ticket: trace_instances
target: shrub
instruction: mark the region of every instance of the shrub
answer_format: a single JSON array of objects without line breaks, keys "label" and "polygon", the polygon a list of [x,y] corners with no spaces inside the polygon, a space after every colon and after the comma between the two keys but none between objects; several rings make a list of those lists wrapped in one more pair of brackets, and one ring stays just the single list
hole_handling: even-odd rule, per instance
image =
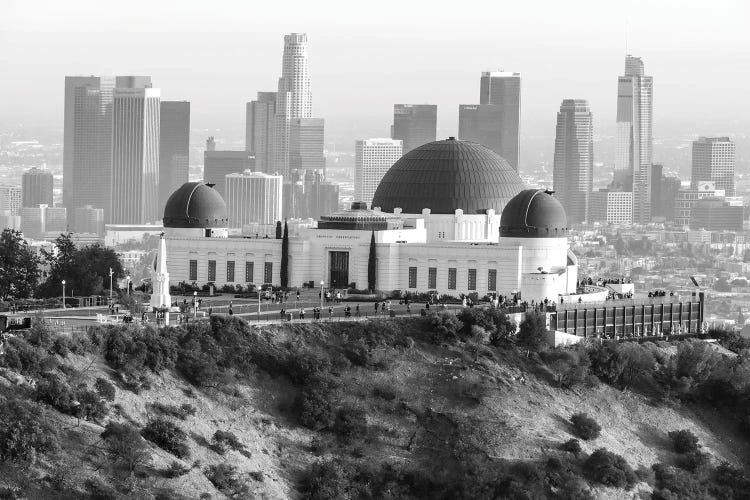
[{"label": "shrub", "polygon": [[538,351],[546,348],[546,315],[542,313],[527,313],[524,320],[520,323],[519,331],[516,337],[518,344],[531,351]]},{"label": "shrub", "polygon": [[104,378],[98,377],[95,382],[94,387],[96,391],[100,396],[106,400],[111,402],[115,400],[116,390],[114,385]]},{"label": "shrub", "polygon": [[652,500],[704,499],[711,498],[706,487],[702,485],[697,476],[688,472],[661,464],[654,464],[652,468],[655,473],[655,487],[652,496]]},{"label": "shrub", "polygon": [[5,399],[0,402],[0,461],[24,461],[33,464],[39,456],[58,449],[57,431],[43,419],[41,409],[37,405],[16,399]]},{"label": "shrub", "polygon": [[229,449],[237,451],[244,451],[245,447],[233,432],[217,430],[212,437],[212,447],[218,452],[222,454],[226,452]]},{"label": "shrub", "polygon": [[2,359],[2,364],[7,367],[25,374],[36,375],[46,370],[46,353],[44,349],[38,347],[34,347],[22,338],[18,337],[12,337],[7,340],[4,347],[5,353]]},{"label": "shrub", "polygon": [[164,475],[169,478],[177,478],[182,476],[186,474],[190,471],[190,468],[177,461],[172,461],[169,467],[164,471]]},{"label": "shrub", "polygon": [[580,438],[586,440],[595,439],[599,437],[601,429],[600,425],[591,417],[584,413],[578,413],[571,416],[570,420],[573,426],[575,434]]},{"label": "shrub", "polygon": [[638,480],[636,475],[632,469],[624,458],[603,448],[600,448],[590,455],[584,464],[584,470],[586,475],[591,481],[600,483],[607,486],[631,489]]},{"label": "shrub", "polygon": [[572,453],[577,456],[582,450],[580,443],[577,439],[570,439],[562,444],[561,447],[562,450]]},{"label": "shrub", "polygon": [[681,468],[692,472],[696,472],[705,467],[710,463],[709,456],[708,454],[697,450],[684,453],[678,458],[677,465]]},{"label": "shrub", "polygon": [[205,471],[206,476],[209,480],[219,491],[232,498],[245,498],[249,493],[249,487],[240,477],[235,466],[225,463],[211,466]]},{"label": "shrub", "polygon": [[396,392],[392,386],[383,383],[381,384],[376,384],[373,388],[373,396],[388,401],[394,400],[397,396]]},{"label": "shrub", "polygon": [[366,413],[363,409],[351,406],[344,406],[337,411],[335,421],[333,426],[333,430],[337,437],[345,443],[352,443],[356,438],[361,437],[365,434],[367,427]]},{"label": "shrub", "polygon": [[171,422],[160,418],[158,418],[148,423],[141,432],[142,436],[166,451],[171,453],[179,458],[186,458],[190,456],[189,449],[186,442],[187,436],[183,430]]},{"label": "shrub", "polygon": [[432,313],[427,317],[427,323],[429,328],[432,333],[431,337],[431,341],[438,344],[443,343],[453,344],[459,340],[459,333],[462,329],[463,325],[459,319],[454,315],[446,311],[440,311],[442,312]]},{"label": "shrub", "polygon": [[85,386],[76,391],[76,398],[78,405],[73,408],[74,414],[78,417],[96,421],[100,420],[106,416],[108,412],[107,406],[98,393],[88,390]]},{"label": "shrub", "polygon": [[330,388],[329,383],[325,380],[318,380],[310,383],[305,386],[295,400],[295,406],[299,422],[304,426],[314,430],[321,430],[330,427],[334,421],[334,414],[331,400],[330,399]]},{"label": "shrub", "polygon": [[109,422],[101,436],[104,440],[108,454],[112,461],[118,464],[122,464],[129,473],[133,473],[138,467],[148,465],[151,460],[151,455],[145,442],[136,428],[129,424],[121,424],[114,422]]},{"label": "shrub", "polygon": [[698,438],[690,431],[686,429],[684,429],[677,431],[670,431],[668,435],[672,441],[674,449],[677,453],[685,454],[697,452],[699,449]]},{"label": "shrub", "polygon": [[582,384],[586,379],[589,373],[589,359],[587,354],[581,350],[572,351],[568,350],[554,350],[543,354],[542,358],[548,369],[552,372],[555,382],[561,387],[571,387]]},{"label": "shrub", "polygon": [[306,499],[317,500],[347,498],[351,498],[350,492],[351,482],[354,471],[348,466],[339,460],[328,460],[321,463],[314,464],[303,482],[302,491]]},{"label": "shrub", "polygon": [[62,357],[66,357],[70,352],[71,342],[69,338],[65,336],[58,336],[53,342],[51,348],[52,352],[61,356]]},{"label": "shrub", "polygon": [[197,410],[193,405],[186,403],[179,406],[160,403],[153,403],[149,406],[155,411],[164,415],[179,419],[180,420],[184,420],[189,416],[195,415]]},{"label": "shrub", "polygon": [[62,413],[72,413],[72,403],[74,399],[74,393],[63,377],[57,373],[48,373],[38,382],[36,390],[36,399],[52,406]]}]

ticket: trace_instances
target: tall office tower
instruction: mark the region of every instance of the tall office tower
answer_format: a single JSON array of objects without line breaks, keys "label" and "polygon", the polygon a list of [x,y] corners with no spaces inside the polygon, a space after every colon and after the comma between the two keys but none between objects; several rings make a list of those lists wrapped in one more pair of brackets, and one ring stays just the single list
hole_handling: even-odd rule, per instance
[{"label": "tall office tower", "polygon": [[625,62],[625,75],[618,78],[618,83],[615,175],[624,175],[632,179],[633,201],[633,222],[643,224],[649,222],[651,217],[651,169],[653,144],[652,131],[652,111],[653,81],[652,77],[644,75],[644,67],[642,59],[628,55]]},{"label": "tall office tower", "polygon": [[105,220],[109,220],[112,174],[112,109],[114,88],[145,88],[151,86],[150,76],[84,77],[65,77],[64,116],[63,187],[63,205],[71,209],[70,214],[74,218],[74,209],[89,204],[105,210]]},{"label": "tall office tower", "polygon": [[370,206],[374,193],[383,177],[393,164],[401,158],[403,151],[403,141],[394,139],[375,139],[356,140],[355,145],[355,201],[365,202]]},{"label": "tall office tower", "polygon": [[520,151],[520,128],[521,106],[520,98],[521,90],[521,80],[520,73],[500,71],[496,72],[483,72],[480,81],[480,104],[487,104],[499,106],[499,129],[500,133],[499,140],[499,150],[494,151],[507,160],[516,171],[519,167]]},{"label": "tall office tower", "polygon": [[270,173],[272,166],[272,157],[274,125],[276,101],[276,92],[258,92],[256,101],[247,102],[246,111],[246,151],[255,156],[256,171]]},{"label": "tall office tower", "polygon": [[245,225],[252,224],[271,225],[282,219],[282,190],[283,178],[279,175],[273,175],[257,172],[246,171],[242,173],[235,173],[226,175],[226,201],[230,229],[241,229]]},{"label": "tall office tower", "polygon": [[726,196],[735,196],[736,145],[727,137],[701,137],[692,143],[692,158],[691,185],[694,189],[701,181],[713,181],[716,188],[725,190]]},{"label": "tall office tower", "polygon": [[578,99],[564,99],[557,115],[553,176],[553,183],[556,196],[561,202],[565,210],[569,224],[580,223],[588,219],[589,197],[593,190],[593,118],[586,100]]},{"label": "tall office tower", "polygon": [[160,106],[159,171],[159,213],[161,214],[170,195],[189,180],[189,148],[190,126],[190,103],[186,101],[161,101]]},{"label": "tall office tower", "polygon": [[459,105],[459,139],[476,142],[485,146],[499,154],[502,149],[500,141],[501,137],[502,115],[502,108],[494,105]]},{"label": "tall office tower", "polygon": [[53,205],[53,174],[49,171],[36,168],[32,168],[22,174],[22,203],[24,207],[34,207],[42,204]]},{"label": "tall office tower", "polygon": [[111,215],[110,219],[113,224],[148,224],[161,219],[159,203],[159,151],[160,129],[160,90],[151,88],[115,88],[113,101],[112,154]]},{"label": "tall office tower", "polygon": [[319,219],[321,215],[326,215],[334,213],[338,210],[339,194],[339,185],[325,180],[324,172],[307,170],[304,179],[304,201],[302,205],[302,217],[307,218]]},{"label": "tall office tower", "polygon": [[271,170],[285,175],[289,175],[289,145],[290,123],[293,118],[308,118],[312,116],[312,102],[310,88],[310,80],[308,70],[307,47],[307,34],[292,33],[284,36],[284,47],[282,65],[282,75],[278,83],[274,122],[273,147],[273,166]]},{"label": "tall office tower", "polygon": [[208,137],[206,144],[206,149],[204,152],[204,162],[203,179],[205,183],[209,183],[214,185],[214,189],[226,200],[226,176],[230,174],[241,173],[247,170],[255,170],[255,164],[253,156],[247,151],[221,150],[216,150],[216,145],[214,137]]},{"label": "tall office tower", "polygon": [[83,207],[76,208],[75,223],[72,227],[75,233],[91,233],[101,235],[104,233],[104,219],[103,210],[88,205]]},{"label": "tall office tower", "polygon": [[3,213],[8,216],[16,216],[20,215],[20,210],[22,206],[22,187],[18,186],[4,186],[0,185],[0,213]]},{"label": "tall office tower", "polygon": [[429,105],[395,104],[391,138],[403,141],[403,152],[404,154],[422,145],[436,140],[437,105]]},{"label": "tall office tower", "polygon": [[289,165],[290,171],[299,170],[297,171],[325,170],[324,141],[324,120],[321,118],[295,118],[290,121],[289,138]]}]

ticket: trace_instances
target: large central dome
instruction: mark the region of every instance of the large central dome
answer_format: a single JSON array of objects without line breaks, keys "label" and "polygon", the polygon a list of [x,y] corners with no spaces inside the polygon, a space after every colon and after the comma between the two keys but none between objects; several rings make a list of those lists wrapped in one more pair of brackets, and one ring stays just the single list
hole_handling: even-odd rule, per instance
[{"label": "large central dome", "polygon": [[462,209],[467,214],[482,213],[488,209],[493,209],[499,214],[508,201],[525,188],[520,177],[507,161],[488,148],[476,143],[450,138],[423,145],[405,154],[390,168],[381,181],[373,197],[372,206],[387,212],[393,212],[394,208],[401,208],[404,213],[420,214],[424,208],[429,208],[433,214],[453,214],[456,209]]}]

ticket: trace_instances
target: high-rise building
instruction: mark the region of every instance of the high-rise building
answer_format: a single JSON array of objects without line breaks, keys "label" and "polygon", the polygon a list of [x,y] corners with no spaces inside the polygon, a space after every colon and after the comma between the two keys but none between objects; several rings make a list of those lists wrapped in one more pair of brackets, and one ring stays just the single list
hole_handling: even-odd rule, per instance
[{"label": "high-rise building", "polygon": [[322,171],[309,171],[292,173],[292,182],[285,181],[283,187],[283,218],[318,219],[321,215],[334,213],[338,210],[339,196],[339,185],[326,181]]},{"label": "high-rise building", "polygon": [[482,105],[472,105],[459,105],[459,130],[458,134],[460,139],[474,142],[481,144],[499,154],[502,149],[501,144],[502,112],[502,107],[488,104]]},{"label": "high-rise building", "polygon": [[22,203],[24,207],[33,207],[42,204],[53,205],[53,174],[49,171],[36,168],[32,168],[22,174]]},{"label": "high-rise building", "polygon": [[325,170],[324,141],[324,120],[321,118],[293,118],[290,122],[289,145],[289,165],[290,171],[298,170],[303,171],[319,170],[321,172]]},{"label": "high-rise building", "polygon": [[273,142],[273,165],[272,170],[287,176],[289,172],[289,147],[290,123],[293,118],[312,118],[312,104],[308,66],[307,49],[307,35],[300,33],[293,33],[284,36],[284,47],[282,63],[282,75],[279,80],[275,111]]},{"label": "high-rise building", "polygon": [[480,81],[480,104],[487,104],[499,106],[499,129],[500,133],[499,142],[499,150],[495,151],[509,162],[513,168],[517,171],[519,167],[520,156],[521,82],[520,73],[514,72],[496,71],[498,72],[483,72]]},{"label": "high-rise building", "polygon": [[436,140],[437,116],[437,105],[433,105],[425,104],[421,105],[411,104],[395,104],[391,138],[402,141],[404,154],[422,145]]},{"label": "high-rise building", "polygon": [[215,142],[213,137],[207,138],[207,146],[204,152],[204,160],[203,181],[213,185],[215,190],[226,200],[226,176],[230,174],[240,174],[248,170],[255,171],[255,166],[254,157],[247,151],[225,150],[216,150]]},{"label": "high-rise building", "polygon": [[373,138],[355,141],[355,195],[356,201],[366,202],[370,206],[375,191],[386,172],[401,158],[403,145],[402,140]]},{"label": "high-rise building", "polygon": [[226,175],[226,202],[230,229],[240,229],[244,226],[250,224],[271,225],[282,219],[282,190],[283,178],[279,175],[273,175],[257,172],[246,171],[242,173],[234,173]]},{"label": "high-rise building", "polygon": [[692,143],[692,156],[691,187],[695,188],[701,181],[712,181],[717,189],[723,189],[727,196],[735,196],[736,145],[727,137],[701,137]]},{"label": "high-rise building", "polygon": [[104,209],[106,222],[110,219],[110,208],[112,177],[112,119],[113,93],[115,88],[145,88],[151,86],[151,78],[146,76],[88,77],[65,77],[64,114],[63,189],[63,205],[71,210],[70,215],[74,218],[74,209],[90,204],[95,207]]},{"label": "high-rise building", "polygon": [[21,210],[21,228],[25,237],[30,238],[57,237],[62,233],[66,233],[68,229],[67,224],[67,211],[65,207],[52,207],[45,204],[42,204],[35,207],[23,207]]},{"label": "high-rise building", "polygon": [[16,216],[20,215],[20,210],[22,206],[22,187],[18,186],[4,186],[0,185],[0,213],[9,216]]},{"label": "high-rise building", "polygon": [[91,233],[101,235],[104,233],[104,218],[103,209],[94,208],[90,205],[82,207],[76,208],[75,223],[72,230],[76,233]]},{"label": "high-rise building", "polygon": [[743,232],[743,223],[744,207],[740,205],[735,205],[721,198],[708,197],[696,201],[691,210],[689,225],[691,229],[704,229],[710,231],[722,231]]},{"label": "high-rise building", "polygon": [[597,222],[609,224],[619,224],[628,225],[632,223],[632,213],[633,205],[632,198],[633,192],[612,191],[608,189],[601,189],[590,194],[588,221],[591,222]]},{"label": "high-rise building", "polygon": [[153,223],[161,218],[159,203],[159,150],[160,128],[160,90],[151,88],[115,88],[113,100],[111,211],[111,223],[116,224],[142,224]]},{"label": "high-rise building", "polygon": [[190,105],[189,101],[161,101],[160,106],[159,173],[159,212],[162,212],[167,200],[172,193],[189,180]]},{"label": "high-rise building", "polygon": [[276,92],[258,92],[256,100],[246,104],[246,150],[255,157],[255,165],[256,171],[270,173],[272,169],[273,151],[273,138],[275,123]]},{"label": "high-rise building", "polygon": [[690,226],[692,214],[692,209],[698,201],[707,198],[717,198],[721,199],[725,198],[725,191],[717,189],[712,181],[701,181],[694,187],[679,190],[675,199],[674,208],[674,223],[679,226]]},{"label": "high-rise building", "polygon": [[556,197],[560,200],[565,210],[569,224],[580,223],[587,220],[590,194],[593,190],[593,123],[592,114],[586,100],[578,99],[565,99],[562,103],[557,118],[554,159],[553,182]]},{"label": "high-rise building", "polygon": [[633,222],[643,224],[650,222],[651,214],[651,169],[653,144],[652,129],[652,112],[653,80],[651,76],[645,76],[642,59],[628,55],[625,62],[625,75],[618,78],[616,146],[616,157],[615,170],[623,172],[632,180],[633,200]]}]

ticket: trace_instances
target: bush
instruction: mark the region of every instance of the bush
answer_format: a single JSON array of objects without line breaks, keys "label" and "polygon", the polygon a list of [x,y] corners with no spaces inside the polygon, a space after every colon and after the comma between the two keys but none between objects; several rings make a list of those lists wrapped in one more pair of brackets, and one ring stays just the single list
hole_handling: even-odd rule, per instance
[{"label": "bush", "polygon": [[573,426],[575,434],[580,438],[586,440],[595,439],[599,437],[601,429],[600,425],[592,418],[586,414],[582,413],[578,413],[571,416],[570,420]]},{"label": "bush", "polygon": [[240,477],[235,466],[225,463],[211,466],[205,471],[206,476],[213,485],[220,491],[231,498],[246,498],[249,493],[249,487]]},{"label": "bush", "polygon": [[111,402],[115,400],[116,392],[115,386],[107,380],[103,378],[98,377],[95,382],[94,387],[96,391],[100,396],[106,400]]},{"label": "bush", "polygon": [[697,452],[699,449],[698,438],[690,431],[686,429],[684,429],[677,431],[670,431],[668,435],[672,441],[674,449],[678,453],[684,454]]},{"label": "bush", "polygon": [[653,500],[703,499],[712,498],[709,494],[707,488],[702,484],[697,476],[682,470],[669,467],[663,464],[654,464],[652,467],[655,473],[655,487],[652,496]]},{"label": "bush", "polygon": [[387,401],[391,401],[397,398],[397,394],[393,387],[389,385],[383,383],[381,384],[376,384],[373,388],[373,396]]},{"label": "bush", "polygon": [[546,315],[542,313],[530,312],[525,315],[525,319],[521,323],[516,338],[519,345],[531,351],[538,351],[546,348]]},{"label": "bush", "polygon": [[39,456],[54,451],[58,448],[57,431],[43,419],[43,414],[38,405],[15,399],[5,399],[0,402],[0,461],[23,461],[33,464]]},{"label": "bush", "polygon": [[332,403],[330,399],[330,386],[327,380],[318,380],[310,383],[305,386],[295,400],[295,406],[299,422],[304,426],[314,430],[321,430],[330,427],[334,421],[334,415]]},{"label": "bush", "polygon": [[71,347],[71,342],[69,338],[65,336],[58,336],[53,342],[51,349],[54,353],[59,355],[62,357],[66,357],[70,353]]},{"label": "bush", "polygon": [[442,312],[432,313],[427,317],[427,323],[432,335],[431,341],[436,344],[445,343],[453,344],[459,340],[459,333],[462,329],[463,325],[459,319],[454,315],[446,311],[440,311]]},{"label": "bush", "polygon": [[158,418],[148,423],[141,432],[142,436],[166,451],[171,453],[179,458],[186,458],[190,456],[189,449],[186,442],[187,436],[183,430],[171,422],[161,418]]},{"label": "bush", "polygon": [[638,479],[633,470],[624,458],[603,448],[600,448],[590,455],[588,459],[584,462],[584,470],[586,475],[591,481],[600,483],[607,486],[630,489],[637,483]]},{"label": "bush", "polygon": [[121,424],[113,422],[109,422],[101,436],[104,440],[108,454],[111,460],[117,464],[122,464],[129,473],[133,473],[138,467],[148,465],[151,460],[151,455],[145,442],[136,428],[129,424]]},{"label": "bush", "polygon": [[155,411],[164,415],[179,419],[180,420],[184,420],[189,416],[195,415],[197,410],[193,405],[186,403],[179,406],[160,403],[153,403],[149,406]]},{"label": "bush", "polygon": [[543,353],[542,358],[545,364],[552,374],[556,383],[561,387],[573,387],[581,384],[585,381],[589,374],[589,359],[586,352],[580,349],[575,351],[567,350],[555,350]]},{"label": "bush", "polygon": [[177,478],[187,474],[191,469],[181,463],[176,461],[172,461],[169,467],[164,471],[164,475],[169,478]]},{"label": "bush", "polygon": [[577,456],[582,450],[580,443],[577,439],[570,439],[562,444],[561,447],[562,450],[572,453]]},{"label": "bush", "polygon": [[221,454],[224,454],[229,449],[237,451],[245,451],[245,447],[233,432],[217,430],[212,437],[212,447]]},{"label": "bush", "polygon": [[59,373],[48,373],[37,383],[36,396],[37,400],[50,405],[62,413],[72,413],[72,403],[74,399],[74,394],[67,382]]},{"label": "bush", "polygon": [[85,386],[76,391],[76,399],[78,403],[73,409],[74,414],[80,418],[84,418],[87,420],[93,420],[98,421],[105,417],[108,413],[108,409],[105,403],[99,395],[99,394],[93,391],[89,390]]},{"label": "bush", "polygon": [[696,472],[705,467],[710,463],[709,454],[696,450],[694,451],[687,452],[679,456],[676,464],[681,468],[692,472]]},{"label": "bush", "polygon": [[344,406],[337,411],[335,421],[333,427],[334,432],[340,440],[347,444],[353,442],[356,438],[364,436],[367,428],[367,422],[366,413],[363,409],[351,406]]}]

